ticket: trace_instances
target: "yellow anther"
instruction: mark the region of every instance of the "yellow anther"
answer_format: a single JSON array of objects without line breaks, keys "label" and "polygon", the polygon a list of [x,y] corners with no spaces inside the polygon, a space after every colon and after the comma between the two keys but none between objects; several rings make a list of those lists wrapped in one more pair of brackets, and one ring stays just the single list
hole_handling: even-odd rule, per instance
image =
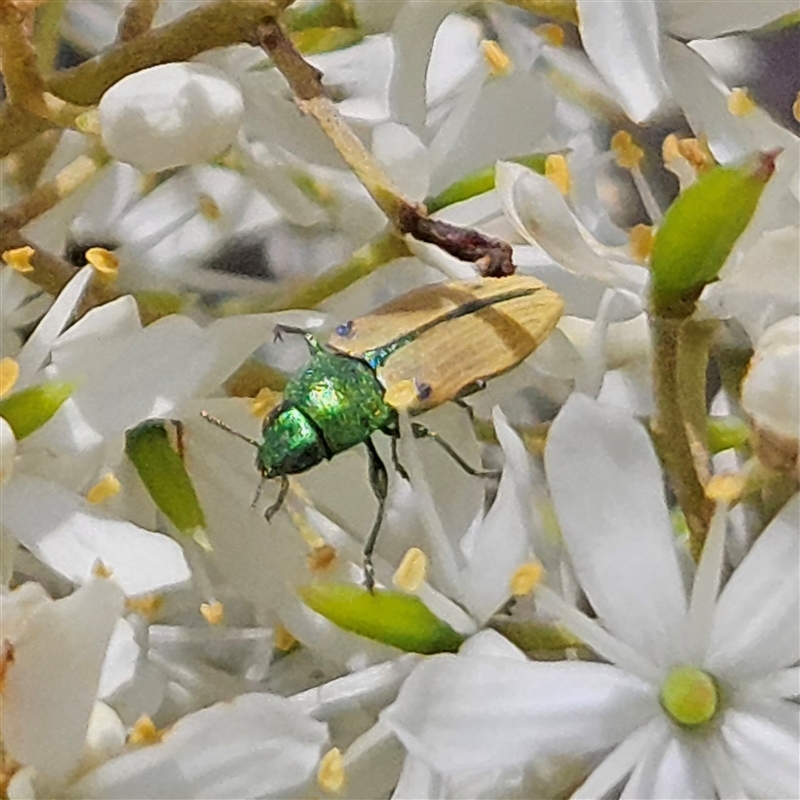
[{"label": "yellow anther", "polygon": [[200,194],[198,201],[198,206],[201,214],[208,222],[215,222],[220,220],[222,216],[222,212],[216,201],[210,196],[206,194]]},{"label": "yellow anther", "polygon": [[679,146],[679,140],[676,134],[672,133],[665,137],[662,146],[662,159],[665,164],[669,164],[682,157]]},{"label": "yellow anther", "polygon": [[712,476],[705,486],[705,493],[708,498],[715,502],[721,501],[730,505],[739,501],[744,494],[747,482],[744,474],[740,473],[726,473]]},{"label": "yellow anther", "polygon": [[6,357],[0,360],[0,398],[6,397],[12,391],[18,380],[20,370],[19,365],[16,360],[10,357]]},{"label": "yellow anther", "polygon": [[680,154],[698,173],[706,172],[716,163],[708,147],[707,140],[702,137],[698,138],[687,138],[678,140],[678,146]]},{"label": "yellow anther", "polygon": [[14,270],[22,274],[33,272],[34,267],[31,263],[31,259],[35,253],[34,247],[26,246],[7,250],[2,253],[2,260],[10,267]]},{"label": "yellow anther", "polygon": [[318,769],[317,778],[318,784],[323,791],[331,793],[337,793],[341,791],[344,785],[345,779],[344,760],[340,750],[334,747],[327,752],[321,759]]},{"label": "yellow anther", "polygon": [[99,559],[97,559],[92,566],[92,575],[97,578],[106,579],[110,578],[113,574],[113,570],[107,566]]},{"label": "yellow anther", "polygon": [[792,106],[793,115],[796,121],[800,122],[800,92],[798,92],[797,96]]},{"label": "yellow anther", "polygon": [[571,177],[568,164],[564,155],[560,154],[551,154],[547,156],[545,163],[545,175],[556,187],[562,195],[568,195],[571,189]]},{"label": "yellow anther", "polygon": [[336,548],[328,544],[324,543],[313,548],[306,558],[308,567],[311,572],[316,573],[322,572],[330,568],[336,562],[338,554]]},{"label": "yellow anther", "polygon": [[220,625],[224,619],[224,605],[219,601],[215,601],[210,603],[202,603],[200,606],[200,613],[208,623],[213,626]]},{"label": "yellow anther", "polygon": [[415,382],[409,378],[404,380],[399,380],[388,388],[384,395],[384,401],[393,408],[399,411],[404,411],[418,404],[419,400],[418,395],[418,388]]},{"label": "yellow anther", "polygon": [[119,493],[121,486],[120,482],[112,472],[108,472],[88,490],[86,497],[87,501],[92,504],[100,504]]},{"label": "yellow anther", "polygon": [[544,23],[534,28],[534,32],[544,39],[549,44],[556,47],[563,46],[565,39],[565,34],[564,30],[560,25],[553,23]]},{"label": "yellow anther", "polygon": [[757,107],[747,88],[739,87],[732,90],[727,99],[727,107],[729,112],[734,116],[743,117],[752,113]]},{"label": "yellow anther", "polygon": [[156,744],[163,738],[164,731],[159,731],[151,719],[147,714],[143,714],[136,720],[128,737],[128,744],[135,746],[146,746]]},{"label": "yellow anther", "polygon": [[393,583],[397,588],[410,593],[417,592],[426,579],[429,561],[425,553],[416,546],[408,549],[393,576]]},{"label": "yellow anther", "polygon": [[541,563],[537,561],[532,561],[521,565],[514,573],[510,580],[510,587],[512,595],[519,597],[523,597],[528,595],[538,586],[544,574],[544,569]]},{"label": "yellow anther", "polygon": [[615,155],[617,163],[622,167],[626,169],[631,170],[638,168],[644,155],[643,149],[636,144],[629,132],[622,130],[614,134],[611,140],[611,148]]},{"label": "yellow anther", "polygon": [[280,401],[282,396],[280,392],[276,392],[264,386],[251,401],[250,413],[257,418],[264,418]]},{"label": "yellow anther", "polygon": [[275,626],[273,637],[275,650],[276,649],[282,652],[289,652],[295,648],[298,644],[298,640],[280,623]]},{"label": "yellow anther", "polygon": [[91,265],[99,275],[109,279],[115,279],[119,270],[119,259],[113,252],[101,247],[92,247],[87,250],[85,255],[87,263]]},{"label": "yellow anther", "polygon": [[643,264],[647,263],[652,252],[654,241],[654,232],[653,227],[645,224],[637,224],[629,231],[629,245],[632,256],[638,262]]},{"label": "yellow anther", "polygon": [[164,597],[156,593],[133,598],[126,599],[126,607],[128,611],[137,613],[149,621],[153,621],[161,611],[164,605]]},{"label": "yellow anther", "polygon": [[497,77],[502,77],[510,73],[513,68],[513,64],[510,58],[495,40],[483,40],[480,45],[484,57],[488,65],[491,74]]}]

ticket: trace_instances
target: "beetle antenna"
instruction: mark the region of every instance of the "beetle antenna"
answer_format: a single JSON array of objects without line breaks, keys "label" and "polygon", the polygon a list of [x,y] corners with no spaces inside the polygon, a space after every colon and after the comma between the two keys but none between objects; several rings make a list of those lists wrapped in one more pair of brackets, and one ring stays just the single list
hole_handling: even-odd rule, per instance
[{"label": "beetle antenna", "polygon": [[200,414],[205,420],[215,425],[225,431],[235,436],[256,448],[259,448],[259,442],[233,429],[219,419],[205,411],[201,411]]}]

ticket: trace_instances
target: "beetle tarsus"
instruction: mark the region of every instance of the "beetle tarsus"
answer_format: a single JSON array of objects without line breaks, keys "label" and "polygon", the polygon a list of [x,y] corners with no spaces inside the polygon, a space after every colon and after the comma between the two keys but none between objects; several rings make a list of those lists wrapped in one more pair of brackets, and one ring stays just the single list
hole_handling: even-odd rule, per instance
[{"label": "beetle tarsus", "polygon": [[369,461],[369,482],[378,502],[378,508],[376,517],[369,535],[365,543],[363,551],[364,585],[371,594],[374,588],[374,567],[372,558],[383,518],[385,504],[388,494],[388,474],[386,468],[377,451],[371,439],[367,438],[365,442],[368,451]]},{"label": "beetle tarsus", "polygon": [[322,349],[321,345],[311,333],[299,327],[281,324],[277,324],[273,329],[273,342],[283,341],[283,334],[290,334],[301,335],[305,340],[309,348],[309,351],[313,354]]},{"label": "beetle tarsus", "polygon": [[412,423],[411,427],[413,436],[418,439],[423,438],[428,438],[434,441],[468,474],[475,477],[495,479],[499,478],[501,473],[499,470],[480,470],[475,468],[470,465],[459,455],[455,449],[438,434],[418,423]]},{"label": "beetle tarsus", "polygon": [[410,483],[410,478],[408,472],[399,459],[398,451],[399,437],[399,433],[393,433],[391,436],[391,458],[393,467],[403,480]]},{"label": "beetle tarsus", "polygon": [[289,487],[289,479],[283,474],[280,479],[281,481],[279,492],[275,502],[266,508],[264,512],[264,517],[268,523],[280,509],[282,506],[288,493]]}]

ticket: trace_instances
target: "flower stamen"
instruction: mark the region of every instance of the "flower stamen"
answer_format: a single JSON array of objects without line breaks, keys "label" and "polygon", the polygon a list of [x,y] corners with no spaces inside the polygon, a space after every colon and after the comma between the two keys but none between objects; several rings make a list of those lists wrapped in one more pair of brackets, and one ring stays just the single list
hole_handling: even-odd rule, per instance
[{"label": "flower stamen", "polygon": [[719,703],[719,696],[716,684],[711,675],[696,667],[684,665],[672,669],[663,684],[660,697],[663,708],[680,725],[694,727],[708,722],[715,716]]}]

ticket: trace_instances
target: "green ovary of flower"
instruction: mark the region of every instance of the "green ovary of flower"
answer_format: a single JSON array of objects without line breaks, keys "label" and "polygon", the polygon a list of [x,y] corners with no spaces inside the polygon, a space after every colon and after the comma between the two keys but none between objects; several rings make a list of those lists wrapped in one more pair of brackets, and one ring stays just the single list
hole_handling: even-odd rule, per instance
[{"label": "green ovary of flower", "polygon": [[679,666],[671,670],[662,686],[660,699],[663,707],[672,718],[681,725],[690,726],[702,725],[712,719],[718,707],[719,695],[714,679],[707,673],[697,667],[687,666]]}]

